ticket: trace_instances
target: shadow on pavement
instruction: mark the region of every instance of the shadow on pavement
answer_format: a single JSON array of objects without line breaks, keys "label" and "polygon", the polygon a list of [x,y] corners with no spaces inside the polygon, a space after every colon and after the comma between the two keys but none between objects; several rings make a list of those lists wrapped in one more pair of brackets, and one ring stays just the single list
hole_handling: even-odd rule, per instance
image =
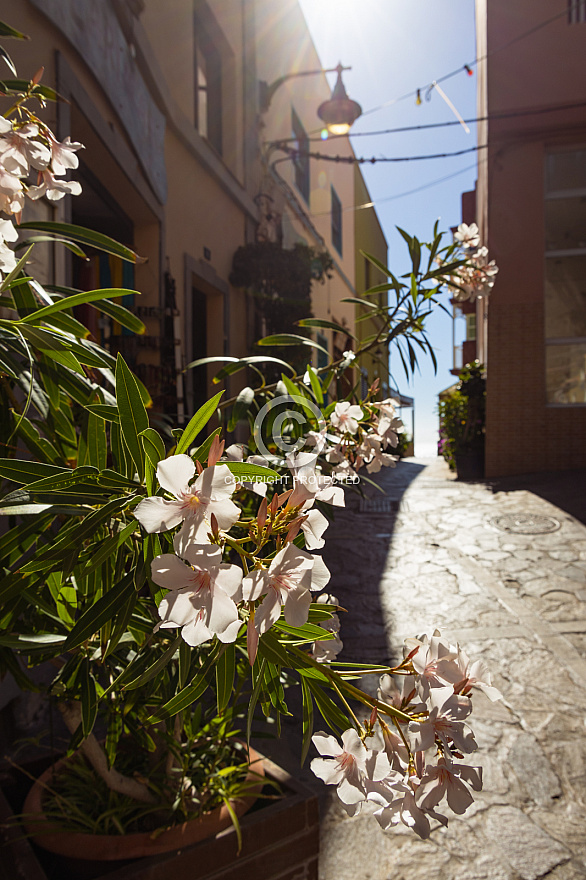
[{"label": "shadow on pavement", "polygon": [[[371,662],[380,664],[399,659],[391,656],[389,642],[391,635],[387,621],[386,633],[380,598],[380,585],[404,493],[415,478],[425,469],[427,465],[401,460],[394,469],[384,469],[373,479],[385,493],[363,481],[364,498],[350,490],[346,490],[346,507],[334,509],[335,518],[325,534],[326,542],[323,557],[332,575],[326,590],[335,596],[347,613],[340,612],[341,634],[344,647],[338,658],[345,662]],[[275,730],[268,729],[269,738],[253,740],[253,745],[309,786],[318,796],[323,809],[328,802],[329,791],[309,769],[309,759],[301,769],[299,762],[302,739],[302,706],[299,686],[286,689],[286,701],[293,714],[282,719],[282,734],[275,737]],[[378,686],[378,675],[364,676],[358,685],[374,695]],[[314,723],[315,730],[326,730],[327,726],[316,708]],[[312,747],[310,758],[316,754]]]},{"label": "shadow on pavement", "polygon": [[494,493],[524,490],[529,491],[548,501],[586,525],[586,469],[571,470],[521,475],[486,481]]},{"label": "shadow on pavement", "polygon": [[346,491],[346,509],[335,508],[335,519],[327,531],[323,557],[332,575],[328,589],[348,612],[340,614],[342,640],[345,648],[338,658],[346,662],[389,663],[390,657],[388,624],[386,632],[380,600],[380,584],[404,493],[412,481],[425,469],[425,465],[403,460],[393,469],[385,469],[375,476],[376,483],[384,490],[384,494],[364,481],[362,485],[366,498],[350,491]]}]

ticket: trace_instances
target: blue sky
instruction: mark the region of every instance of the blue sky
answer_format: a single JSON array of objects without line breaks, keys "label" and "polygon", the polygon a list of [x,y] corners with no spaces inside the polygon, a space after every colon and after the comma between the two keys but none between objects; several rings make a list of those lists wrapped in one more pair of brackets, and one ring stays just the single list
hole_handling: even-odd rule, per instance
[{"label": "blue sky", "polygon": [[[437,93],[417,107],[412,97],[370,112],[405,94],[423,87],[475,59],[474,0],[299,0],[324,68],[334,67],[339,61],[353,68],[343,75],[348,95],[362,105],[364,115],[354,124],[353,133],[454,120],[452,113]],[[461,193],[474,187],[476,176],[476,153],[456,157],[431,160],[363,165],[363,172],[389,244],[389,266],[397,275],[409,269],[405,246],[395,227],[400,226],[425,241],[430,238],[435,221],[440,217],[440,229],[447,230],[461,221]],[[454,381],[449,371],[452,365],[452,320],[440,310],[429,319],[428,330],[439,362],[436,376],[430,361],[421,360],[420,373],[408,384],[400,363],[392,358],[391,365],[401,391],[415,398],[416,454],[434,455],[437,436],[437,393]],[[468,135],[459,124],[445,129],[351,138],[357,156],[410,156],[463,150],[476,145],[475,125]],[[476,73],[469,77],[464,71],[441,85],[464,119],[476,116]],[[432,186],[425,186],[448,175],[456,175]],[[404,196],[400,195],[423,186],[419,192]]]}]

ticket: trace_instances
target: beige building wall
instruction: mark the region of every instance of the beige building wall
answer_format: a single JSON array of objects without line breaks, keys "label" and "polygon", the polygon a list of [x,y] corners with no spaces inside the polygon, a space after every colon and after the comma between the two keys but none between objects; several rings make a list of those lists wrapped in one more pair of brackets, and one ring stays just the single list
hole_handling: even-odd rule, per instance
[{"label": "beige building wall", "polygon": [[[347,137],[320,140],[323,124],[317,115],[318,106],[331,97],[331,89],[324,73],[290,79],[277,89],[266,113],[262,116],[260,138],[267,165],[262,184],[263,192],[268,192],[282,218],[284,247],[292,247],[296,240],[329,251],[334,261],[333,277],[322,285],[315,282],[312,292],[312,310],[314,316],[339,323],[354,332],[354,306],[340,301],[355,294],[355,235],[352,211],[348,212],[354,205],[354,171],[352,165],[310,158],[307,164],[309,181],[305,194],[300,190],[294,161],[275,146],[279,139],[296,146],[292,122],[295,113],[309,139],[304,148],[331,156],[354,157]],[[259,79],[269,84],[288,74],[336,66],[338,59],[319,59],[297,0],[255,0],[257,37],[257,71]],[[341,249],[336,246],[332,233],[332,188],[341,204]],[[330,354],[347,348],[348,340],[326,329],[319,334],[326,338]]]},{"label": "beige building wall", "polygon": [[[200,356],[245,355],[248,351],[246,303],[242,292],[231,288],[228,280],[234,251],[245,241],[257,219],[250,143],[255,134],[256,92],[252,51],[243,51],[243,43],[252,38],[249,5],[199,1],[162,4],[155,0],[132,4],[123,0],[15,0],[2,16],[31,36],[31,41],[10,47],[21,76],[30,76],[45,63],[44,82],[55,86],[71,103],[48,107],[47,120],[62,138],[67,134],[85,144],[80,171],[85,197],[42,207],[46,216],[76,218],[76,212],[89,211],[85,225],[91,226],[96,213],[84,175],[112,208],[130,220],[134,249],[149,260],[136,268],[134,285],[143,295],[134,304],[147,326],[145,338],[126,344],[131,362],[153,393],[155,404],[172,416],[188,416],[211,388],[212,367],[205,374],[181,373],[187,362]],[[211,53],[220,71],[214,100],[221,102],[222,127],[218,138],[205,137],[203,116],[198,120],[196,53]],[[56,252],[51,260],[56,281],[72,280],[67,258]],[[169,412],[169,400],[164,397],[161,376],[172,382],[177,378],[178,413]],[[169,321],[168,294],[170,280],[175,281],[176,311]],[[206,350],[198,349],[198,340],[206,338]]]},{"label": "beige building wall", "polygon": [[[493,117],[480,128],[481,143],[489,142],[479,159],[478,214],[482,238],[500,269],[489,303],[485,333],[487,370],[486,476],[582,467],[586,464],[586,213],[583,208],[586,188],[586,23],[571,20],[566,0],[478,0],[478,56],[489,55],[479,66],[479,114]],[[559,12],[559,18],[503,49],[506,44]]]},{"label": "beige building wall", "polygon": [[[55,86],[70,102],[47,107],[46,119],[61,138],[67,135],[85,144],[79,173],[84,195],[53,204],[41,201],[28,209],[44,219],[71,219],[123,239],[148,261],[136,266],[131,285],[142,293],[132,305],[147,325],[144,338],[121,337],[116,344],[153,393],[156,408],[175,418],[190,417],[195,407],[218,388],[210,382],[218,365],[183,372],[189,361],[205,356],[245,356],[253,343],[252,300],[228,281],[236,248],[256,240],[262,195],[269,194],[281,219],[283,246],[289,248],[299,241],[329,252],[334,262],[333,278],[313,286],[312,313],[354,330],[355,306],[341,301],[354,295],[356,281],[355,166],[307,158],[307,179],[301,188],[296,163],[275,147],[276,140],[291,143],[293,115],[310,140],[304,147],[332,156],[354,157],[347,137],[321,141],[317,109],[332,93],[324,74],[287,80],[276,92],[267,112],[259,114],[259,79],[271,83],[283,75],[322,68],[297,0],[169,0],[13,0],[1,16],[31,37],[30,41],[9,46],[21,76],[30,78],[42,63],[45,67],[44,83]],[[48,282],[101,286],[96,272],[87,274],[58,246],[40,260]],[[333,356],[351,346],[348,337],[325,330],[322,335]],[[227,396],[235,392],[246,379],[243,373],[227,381]],[[340,209],[332,221],[337,198]],[[121,267],[111,269],[118,279]],[[335,66],[338,58],[323,61]]]},{"label": "beige building wall", "polygon": [[[359,167],[356,164],[354,174],[355,198],[356,209],[353,213],[355,229],[356,262],[355,269],[355,285],[357,296],[362,297],[365,291],[372,287],[386,282],[387,278],[363,255],[367,253],[377,258],[383,265],[387,265],[387,257],[388,245],[374,207],[363,208],[359,207],[373,202]],[[384,398],[389,386],[388,359],[388,347],[379,345],[361,358],[360,366],[365,373],[365,380],[370,385],[376,378],[380,379]],[[380,332],[383,321],[379,318],[359,321],[356,325],[356,335],[362,340]],[[368,297],[368,301],[386,307],[388,303],[388,293],[384,292]],[[365,307],[356,306],[356,318],[361,317],[369,312]]]}]

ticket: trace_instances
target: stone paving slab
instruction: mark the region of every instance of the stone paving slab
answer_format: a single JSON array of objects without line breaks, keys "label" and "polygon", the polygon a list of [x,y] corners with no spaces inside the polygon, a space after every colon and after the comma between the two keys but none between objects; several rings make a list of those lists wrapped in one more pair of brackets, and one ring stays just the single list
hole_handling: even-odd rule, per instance
[{"label": "stone paving slab", "polygon": [[[333,798],[325,799],[319,880],[538,880],[578,880],[586,875],[586,526],[525,486],[495,493],[488,485],[456,483],[442,460],[408,460],[381,475],[380,482],[393,504],[389,512],[360,512],[358,500],[351,500],[329,531],[324,558],[332,571],[331,590],[350,614],[342,616],[343,659],[387,662],[400,657],[403,638],[439,627],[451,641],[459,640],[470,655],[484,657],[506,699],[494,704],[479,695],[472,720],[480,748],[477,758],[484,768],[485,788],[465,817],[452,817],[448,830],[438,826],[426,842],[402,828],[385,834],[367,813],[350,820]],[[549,534],[516,534],[500,530],[488,521],[504,515],[522,513],[555,518],[562,526]]]}]

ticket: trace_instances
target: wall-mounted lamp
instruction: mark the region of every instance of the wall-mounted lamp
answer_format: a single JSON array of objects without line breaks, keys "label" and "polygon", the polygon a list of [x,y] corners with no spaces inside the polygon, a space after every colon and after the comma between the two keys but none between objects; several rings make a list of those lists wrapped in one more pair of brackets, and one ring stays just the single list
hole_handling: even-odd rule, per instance
[{"label": "wall-mounted lamp", "polygon": [[342,71],[352,69],[338,64],[337,68],[301,71],[284,75],[270,84],[264,81],[259,81],[259,99],[261,113],[265,113],[269,108],[272,98],[279,87],[287,81],[293,78],[336,72],[338,76],[330,99],[321,104],[317,112],[331,134],[343,135],[348,133],[352,125],[362,113],[360,105],[356,102],[348,98],[341,76]]},{"label": "wall-mounted lamp", "polygon": [[336,68],[337,80],[330,99],[320,105],[317,112],[319,117],[325,124],[329,132],[334,135],[344,135],[348,133],[354,122],[358,119],[362,112],[361,106],[356,102],[348,98],[341,76],[344,69],[340,63]]}]

